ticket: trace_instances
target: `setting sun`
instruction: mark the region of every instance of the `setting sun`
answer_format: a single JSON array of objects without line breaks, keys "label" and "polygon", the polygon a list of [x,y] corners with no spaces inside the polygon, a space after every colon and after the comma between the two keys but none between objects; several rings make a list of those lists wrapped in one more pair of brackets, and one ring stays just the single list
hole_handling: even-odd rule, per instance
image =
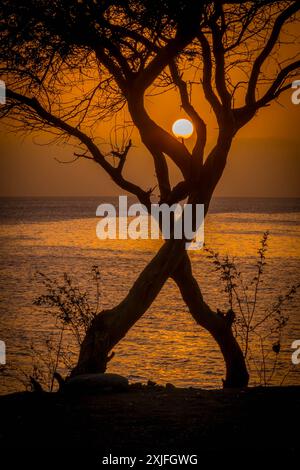
[{"label": "setting sun", "polygon": [[192,122],[186,119],[179,119],[174,122],[172,127],[172,131],[174,135],[178,138],[188,139],[193,133],[193,126]]}]

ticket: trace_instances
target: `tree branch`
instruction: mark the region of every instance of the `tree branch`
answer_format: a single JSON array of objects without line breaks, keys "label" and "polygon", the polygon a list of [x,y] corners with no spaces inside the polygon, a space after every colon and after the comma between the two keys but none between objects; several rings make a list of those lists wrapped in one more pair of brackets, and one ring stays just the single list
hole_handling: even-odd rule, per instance
[{"label": "tree branch", "polygon": [[30,98],[15,92],[7,88],[6,93],[7,99],[11,99],[18,102],[34,111],[45,123],[62,131],[65,132],[70,136],[77,138],[81,143],[85,145],[93,157],[94,161],[100,165],[109,175],[115,183],[125,190],[137,196],[140,201],[148,207],[150,203],[149,193],[138,186],[124,179],[119,170],[115,168],[107,162],[104,156],[95,144],[92,139],[80,130],[63,121],[46,110],[39,102],[36,98]]},{"label": "tree branch", "polygon": [[147,66],[139,75],[135,81],[134,86],[143,92],[151,85],[158,76],[183,49],[191,43],[196,36],[199,30],[199,23],[201,23],[203,8],[202,2],[188,2],[185,9],[182,13],[175,37],[168,42],[164,47],[157,51],[155,56]]},{"label": "tree branch", "polygon": [[151,119],[144,106],[144,95],[139,91],[133,90],[127,98],[129,110],[134,123],[138,129],[140,133],[142,141],[147,148],[152,152],[153,151],[168,155],[180,170],[185,179],[189,179],[191,175],[191,156],[187,148],[167,131],[166,131]]},{"label": "tree branch", "polygon": [[212,82],[212,62],[210,46],[209,42],[203,32],[198,33],[198,37],[202,50],[203,72],[203,90],[206,98],[208,102],[212,107],[217,118],[218,121],[222,111],[222,107],[220,102],[218,98],[213,89]]},{"label": "tree branch", "polygon": [[258,56],[255,61],[250,75],[248,89],[246,95],[246,104],[250,106],[255,103],[255,93],[259,78],[261,68],[265,61],[269,56],[273,49],[276,44],[281,32],[283,26],[288,19],[295,13],[300,10],[299,2],[295,2],[287,8],[279,15],[275,21],[271,34],[265,46],[261,52]]},{"label": "tree branch", "polygon": [[181,99],[182,106],[184,110],[191,119],[195,127],[197,139],[195,145],[192,152],[192,158],[196,165],[193,166],[200,166],[196,164],[203,163],[204,150],[206,142],[207,136],[206,125],[204,121],[200,116],[194,107],[191,103],[188,95],[187,84],[182,78],[178,71],[175,61],[170,61],[170,69],[172,77],[174,84],[178,87]]},{"label": "tree branch", "polygon": [[226,82],[225,57],[224,54],[224,48],[222,39],[224,31],[217,23],[218,18],[221,18],[223,27],[225,28],[223,24],[224,22],[224,14],[223,10],[222,5],[216,3],[216,13],[215,18],[212,18],[210,25],[212,33],[212,47],[215,60],[215,81],[217,90],[223,106],[223,110],[228,112],[231,107],[231,95],[227,89]]},{"label": "tree branch", "polygon": [[123,94],[124,94],[125,97],[127,93],[127,86],[126,77],[124,76],[120,66],[117,66],[111,58],[104,52],[103,48],[102,48],[97,47],[95,51],[97,59],[98,59],[100,63],[102,63],[111,75],[112,75]]},{"label": "tree branch", "polygon": [[119,158],[119,163],[117,167],[117,170],[120,172],[118,173],[122,173],[123,168],[125,164],[126,158],[130,149],[132,145],[132,143],[131,139],[130,139],[123,152],[112,151],[111,154],[116,157]]},{"label": "tree branch", "polygon": [[284,91],[290,87],[290,85],[285,86],[281,87],[282,83],[286,80],[290,73],[298,69],[300,70],[300,60],[292,63],[285,67],[280,71],[270,87],[262,98],[257,101],[255,105],[257,109],[261,107],[265,106],[271,101],[275,99]]},{"label": "tree branch", "polygon": [[153,157],[158,184],[160,192],[160,203],[164,202],[168,199],[171,189],[169,177],[169,172],[167,163],[164,154],[152,146],[153,147],[149,146],[148,149],[151,153]]}]

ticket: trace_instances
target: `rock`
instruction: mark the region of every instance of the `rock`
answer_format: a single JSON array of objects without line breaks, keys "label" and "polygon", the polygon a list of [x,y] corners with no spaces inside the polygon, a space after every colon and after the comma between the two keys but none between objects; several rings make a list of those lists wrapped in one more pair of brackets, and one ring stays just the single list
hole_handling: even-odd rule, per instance
[{"label": "rock", "polygon": [[65,391],[70,392],[85,392],[90,393],[106,391],[123,391],[127,390],[129,386],[128,379],[120,375],[111,373],[102,373],[97,374],[84,374],[73,377],[67,380],[64,387]]},{"label": "rock", "polygon": [[148,379],[147,386],[153,388],[157,386],[157,383],[153,381],[149,380]]},{"label": "rock", "polygon": [[132,384],[131,384],[130,388],[133,390],[142,390],[144,386],[141,382],[137,382]]},{"label": "rock", "polygon": [[169,391],[174,390],[177,388],[171,383],[166,383],[165,388]]}]

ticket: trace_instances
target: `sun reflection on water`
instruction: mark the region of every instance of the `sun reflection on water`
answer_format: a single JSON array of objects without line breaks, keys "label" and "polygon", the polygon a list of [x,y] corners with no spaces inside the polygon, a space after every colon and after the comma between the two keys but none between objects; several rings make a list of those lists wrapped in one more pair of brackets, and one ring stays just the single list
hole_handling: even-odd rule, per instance
[{"label": "sun reflection on water", "polygon": [[[162,243],[158,240],[99,240],[96,236],[97,218],[78,219],[1,225],[1,269],[0,286],[3,293],[0,334],[7,344],[8,357],[15,359],[22,365],[27,362],[26,349],[31,339],[41,340],[42,335],[54,330],[53,320],[44,312],[32,306],[32,300],[38,293],[38,287],[34,280],[34,272],[38,270],[56,278],[66,271],[79,278],[85,288],[89,289],[87,274],[93,264],[98,264],[102,273],[103,291],[102,307],[111,307],[121,300],[136,277]],[[115,348],[116,355],[108,370],[124,374],[133,380],[144,381],[150,379],[163,383],[172,382],[180,386],[190,385],[208,387],[220,386],[224,371],[222,358],[213,340],[194,323],[181,299],[173,282],[168,281],[161,293],[144,317],[135,325],[123,341]],[[252,273],[247,267],[256,255],[259,241],[263,232],[269,229],[270,235],[267,267],[264,286],[260,294],[263,303],[267,304],[283,289],[297,279],[299,271],[300,243],[299,213],[285,214],[233,214],[209,214],[205,224],[205,243],[221,254],[228,253],[236,258],[246,272]],[[190,254],[195,275],[199,281],[205,298],[213,308],[225,308],[225,296],[209,261],[202,251],[192,251]],[[300,338],[300,318],[295,304],[290,311],[291,320],[285,346],[289,347],[291,340]],[[299,371],[292,380],[299,382]],[[70,350],[74,347],[70,341]]]}]

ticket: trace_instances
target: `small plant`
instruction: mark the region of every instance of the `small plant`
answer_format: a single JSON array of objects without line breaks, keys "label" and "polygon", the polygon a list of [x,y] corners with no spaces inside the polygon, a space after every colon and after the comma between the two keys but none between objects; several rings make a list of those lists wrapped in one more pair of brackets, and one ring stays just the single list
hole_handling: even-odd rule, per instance
[{"label": "small plant", "polygon": [[[258,255],[254,269],[255,273],[250,282],[245,283],[243,274],[239,269],[234,259],[226,255],[222,258],[218,253],[209,248],[205,247],[206,252],[211,260],[224,285],[224,290],[227,295],[229,307],[235,314],[235,321],[233,325],[234,332],[241,346],[250,373],[254,372],[256,382],[260,385],[270,385],[275,377],[280,354],[282,350],[282,342],[284,331],[288,323],[289,318],[285,311],[285,307],[294,297],[299,288],[300,284],[290,286],[284,294],[278,296],[276,300],[267,309],[259,306],[259,294],[266,263],[266,255],[268,247],[269,231],[263,234],[258,251]],[[282,385],[290,370],[290,369],[280,381]]]},{"label": "small plant", "polygon": [[87,330],[91,322],[97,314],[99,308],[101,296],[100,282],[101,278],[98,266],[92,266],[92,278],[95,283],[96,289],[95,296],[95,300],[92,306],[87,292],[82,292],[78,286],[74,284],[73,280],[68,274],[64,273],[63,285],[38,271],[37,275],[41,280],[46,292],[34,300],[34,305],[41,306],[48,308],[50,312],[61,325],[65,329],[69,329],[76,339],[78,346],[80,346]]},{"label": "small plant", "polygon": [[[99,268],[95,265],[90,269],[95,291],[92,299],[86,291],[82,291],[78,285],[68,274],[64,273],[62,282],[51,278],[40,272],[37,273],[37,277],[45,291],[32,302],[37,306],[46,308],[50,314],[55,318],[56,332],[45,338],[42,345],[32,342],[30,346],[30,355],[31,361],[30,370],[21,369],[13,364],[6,368],[2,373],[15,379],[22,383],[26,389],[54,391],[58,388],[55,379],[62,381],[61,373],[68,375],[75,365],[78,350],[91,323],[99,311],[101,300],[101,277]],[[75,339],[76,352],[70,351],[69,344],[71,338]]]}]

